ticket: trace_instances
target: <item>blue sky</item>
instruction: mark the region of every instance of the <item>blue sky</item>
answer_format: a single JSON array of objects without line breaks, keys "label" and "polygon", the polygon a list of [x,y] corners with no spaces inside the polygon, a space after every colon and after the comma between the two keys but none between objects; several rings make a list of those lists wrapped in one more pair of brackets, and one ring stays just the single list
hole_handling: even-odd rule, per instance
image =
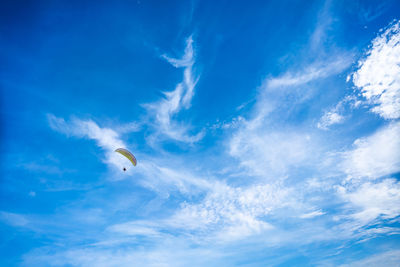
[{"label": "blue sky", "polygon": [[[0,18],[1,153],[0,206],[0,266],[390,266],[400,263],[400,17],[400,4],[395,1],[155,1],[109,1],[3,1]],[[127,148],[135,154],[139,164],[135,167],[113,150],[120,147]]]}]

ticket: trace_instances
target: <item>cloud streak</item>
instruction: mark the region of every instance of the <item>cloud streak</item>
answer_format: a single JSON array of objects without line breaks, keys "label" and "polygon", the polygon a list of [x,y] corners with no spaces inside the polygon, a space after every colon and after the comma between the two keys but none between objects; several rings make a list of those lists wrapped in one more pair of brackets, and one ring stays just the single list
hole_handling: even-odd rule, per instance
[{"label": "cloud streak", "polygon": [[50,127],[54,130],[64,134],[70,136],[81,138],[86,138],[91,139],[96,141],[97,145],[105,151],[106,155],[104,162],[113,166],[117,167],[120,169],[125,166],[130,166],[129,162],[123,157],[121,157],[115,153],[115,149],[123,147],[127,147],[125,143],[122,140],[119,133],[110,128],[105,128],[99,127],[96,123],[91,120],[84,120],[73,118],[70,122],[66,122],[63,118],[59,118],[51,114],[47,116]]},{"label": "cloud streak", "polygon": [[183,75],[183,80],[177,84],[175,90],[168,92],[164,92],[165,98],[157,102],[143,105],[154,117],[155,122],[154,126],[158,134],[161,134],[173,140],[188,143],[194,143],[202,139],[204,135],[203,131],[193,135],[190,134],[190,127],[186,125],[181,124],[173,119],[181,110],[190,108],[192,99],[194,94],[194,90],[199,77],[194,77],[193,70],[193,66],[195,62],[193,44],[193,40],[191,36],[186,41],[186,46],[183,57],[179,59],[173,58],[166,55],[161,56],[176,68],[184,68]]},{"label": "cloud streak", "polygon": [[341,57],[337,57],[320,62],[315,63],[310,65],[300,72],[288,72],[280,76],[275,78],[267,79],[266,84],[266,88],[292,87],[306,84],[315,80],[322,79],[341,72],[350,66],[352,59],[350,55],[345,55]]}]

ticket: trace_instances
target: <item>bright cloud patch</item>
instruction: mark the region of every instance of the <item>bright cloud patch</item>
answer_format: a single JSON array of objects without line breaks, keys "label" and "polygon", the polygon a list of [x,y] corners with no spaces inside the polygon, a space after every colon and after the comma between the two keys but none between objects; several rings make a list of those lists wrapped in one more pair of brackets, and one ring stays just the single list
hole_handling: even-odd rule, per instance
[{"label": "bright cloud patch", "polygon": [[305,219],[310,219],[315,217],[320,216],[324,214],[326,214],[320,210],[318,210],[316,211],[311,212],[304,214],[300,215],[300,218]]},{"label": "bright cloud patch", "polygon": [[352,189],[343,187],[339,187],[339,192],[343,198],[347,200],[353,206],[358,210],[354,213],[350,215],[350,217],[360,222],[362,226],[370,223],[380,217],[383,219],[389,219],[394,218],[400,215],[400,183],[394,179],[386,179],[381,182],[374,183],[370,182],[365,183],[355,189]]},{"label": "bright cloud patch", "polygon": [[336,112],[332,110],[325,113],[322,117],[320,121],[317,125],[318,128],[326,130],[330,126],[336,124],[338,124],[344,121],[344,116],[343,116]]},{"label": "bright cloud patch", "polygon": [[386,119],[395,119],[400,117],[400,27],[400,23],[398,20],[372,41],[371,49],[367,52],[367,57],[359,63],[359,69],[353,74],[353,82],[361,91],[362,95],[374,106],[371,110]]},{"label": "bright cloud patch", "polygon": [[398,122],[390,125],[378,131],[374,134],[366,138],[357,139],[354,143],[354,149],[344,154],[345,160],[343,165],[345,172],[354,177],[361,177],[378,178],[382,176],[400,171],[400,123]]},{"label": "bright cloud patch", "polygon": [[267,230],[273,227],[261,218],[274,210],[288,205],[288,199],[290,190],[274,185],[266,185],[252,186],[246,189],[240,188],[234,188],[221,184],[215,184],[212,191],[207,195],[201,203],[197,204],[193,204],[185,203],[182,208],[171,220],[176,227],[180,228],[200,230],[208,232],[221,241],[228,241],[241,238]]},{"label": "bright cloud patch", "polygon": [[230,142],[230,154],[238,159],[241,165],[245,167],[250,171],[249,175],[255,175],[265,177],[272,177],[276,179],[276,175],[282,175],[286,173],[289,168],[297,165],[304,164],[306,160],[310,159],[311,151],[314,147],[309,135],[302,133],[296,133],[293,131],[268,131],[268,129],[251,129],[247,127],[237,132]]}]

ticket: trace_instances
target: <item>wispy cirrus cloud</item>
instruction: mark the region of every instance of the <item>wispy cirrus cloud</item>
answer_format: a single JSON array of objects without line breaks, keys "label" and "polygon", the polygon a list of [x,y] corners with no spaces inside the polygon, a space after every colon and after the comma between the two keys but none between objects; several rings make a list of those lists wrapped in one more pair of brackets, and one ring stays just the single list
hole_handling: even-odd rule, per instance
[{"label": "wispy cirrus cloud", "polygon": [[162,195],[168,195],[172,192],[179,192],[185,195],[195,195],[206,192],[212,188],[213,184],[210,180],[191,171],[190,165],[183,167],[183,164],[179,161],[174,163],[174,158],[171,154],[170,157],[166,159],[162,159],[154,157],[146,157],[142,160],[140,165],[136,166],[135,172],[142,177],[139,182],[142,186]]},{"label": "wispy cirrus cloud", "polygon": [[47,247],[35,250],[24,256],[22,266],[38,266],[47,265],[50,261],[53,266],[64,266],[68,265],[79,266],[97,266],[101,267],[114,266],[128,267],[133,265],[154,267],[165,266],[176,266],[180,267],[189,266],[210,266],[218,262],[221,264],[226,264],[227,260],[222,258],[226,253],[210,250],[212,249],[201,247],[191,247],[177,239],[169,239],[165,240],[161,240],[151,248],[137,247],[109,248],[111,247],[79,247],[67,250],[57,250]]},{"label": "wispy cirrus cloud", "polygon": [[[97,145],[105,151],[106,155],[105,160],[104,158],[105,163],[110,164],[119,168],[119,169],[125,166],[129,166],[132,164],[127,164],[125,157],[121,157],[114,152],[115,149],[122,147],[126,147],[126,144],[122,140],[119,133],[114,130],[110,128],[103,128],[97,125],[98,124],[91,120],[83,120],[76,118],[72,118],[70,122],[66,122],[63,118],[58,118],[52,114],[48,114],[47,118],[50,126],[53,130],[57,131],[66,135],[81,138],[86,138],[91,139],[96,141]],[[128,130],[132,130],[130,125]]]},{"label": "wispy cirrus cloud", "polygon": [[157,237],[161,237],[161,232],[157,229],[158,227],[156,223],[149,221],[134,221],[132,222],[128,222],[120,224],[116,224],[111,226],[107,228],[107,232],[108,231],[115,233],[119,233],[126,237],[127,236],[143,236],[157,238]]},{"label": "wispy cirrus cloud", "polygon": [[179,59],[170,57],[165,54],[161,56],[176,68],[184,68],[183,75],[183,80],[177,84],[175,90],[168,92],[164,92],[165,98],[157,102],[143,105],[154,117],[155,122],[154,126],[156,130],[156,134],[160,134],[177,141],[189,143],[193,143],[198,141],[203,138],[204,132],[202,131],[193,135],[190,134],[190,126],[182,124],[172,118],[182,110],[190,108],[192,99],[194,94],[194,90],[198,79],[193,73],[193,67],[195,60],[193,45],[193,39],[191,35],[186,41],[186,46],[183,57]]},{"label": "wispy cirrus cloud", "polygon": [[[218,244],[222,246],[226,246],[246,239],[269,235],[278,228],[280,232],[291,237],[294,233],[284,231],[282,225],[274,225],[279,218],[274,216],[273,223],[269,221],[268,217],[284,210],[292,210],[294,219],[305,219],[324,215],[322,211],[307,212],[307,206],[302,203],[301,197],[295,198],[292,189],[274,184],[252,185],[245,188],[241,187],[233,187],[221,182],[214,182],[213,187],[203,192],[205,196],[193,201],[188,200],[184,202],[169,216],[161,219],[145,220],[136,220],[114,225],[107,229],[117,233],[122,236],[143,236],[149,241],[156,242],[160,239],[178,238],[186,243],[205,244]],[[288,238],[280,239],[275,234],[271,240],[264,241],[275,245],[287,242]],[[301,216],[302,211],[304,216]]]},{"label": "wispy cirrus cloud", "polygon": [[284,178],[290,168],[297,165],[306,164],[310,161],[313,154],[311,151],[317,152],[314,141],[311,136],[306,132],[300,133],[285,129],[277,130],[271,130],[267,128],[262,128],[252,129],[245,126],[232,136],[229,144],[230,148],[229,154],[239,161],[241,166],[246,168],[250,175],[277,180],[279,176]]},{"label": "wispy cirrus cloud", "polygon": [[374,266],[397,266],[400,261],[400,250],[392,250],[386,251],[386,248],[385,251],[375,254],[365,258],[345,264],[339,266],[342,267],[347,267],[351,266],[353,267]]},{"label": "wispy cirrus cloud", "polygon": [[300,215],[300,218],[305,219],[311,219],[315,217],[320,216],[325,214],[326,213],[320,210],[315,210],[317,211],[314,211]]},{"label": "wispy cirrus cloud", "polygon": [[351,186],[339,186],[338,191],[341,197],[348,201],[348,203],[357,210],[347,216],[359,222],[359,227],[363,227],[372,223],[376,223],[376,220],[380,218],[385,219],[391,219],[400,215],[400,183],[394,179],[385,179],[379,182],[374,182],[358,183]]},{"label": "wispy cirrus cloud", "polygon": [[199,238],[210,239],[220,242],[228,242],[263,232],[263,231],[273,229],[272,225],[263,219],[266,215],[275,210],[289,205],[289,189],[285,188],[280,188],[276,185],[259,185],[249,186],[248,188],[232,187],[222,183],[215,183],[213,187],[200,203],[186,203],[168,220],[170,225],[176,228],[181,229],[193,230],[197,231]]},{"label": "wispy cirrus cloud", "polygon": [[325,78],[339,73],[343,71],[351,65],[352,61],[352,55],[346,53],[341,55],[337,55],[332,58],[327,58],[324,60],[318,61],[307,66],[303,70],[298,72],[294,71],[289,71],[278,77],[272,78],[266,80],[266,88],[290,87],[303,85],[316,80]]},{"label": "wispy cirrus cloud", "polygon": [[343,169],[350,177],[348,178],[361,178],[365,177],[370,179],[374,179],[400,171],[400,122],[392,123],[368,137],[358,139],[354,141],[354,149],[347,151],[343,153],[344,162],[342,164]]}]

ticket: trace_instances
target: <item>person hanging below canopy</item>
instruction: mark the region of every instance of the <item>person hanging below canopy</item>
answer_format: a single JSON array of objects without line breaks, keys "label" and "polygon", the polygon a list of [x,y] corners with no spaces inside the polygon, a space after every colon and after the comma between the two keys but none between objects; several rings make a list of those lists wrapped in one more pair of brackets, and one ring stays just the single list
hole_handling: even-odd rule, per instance
[{"label": "person hanging below canopy", "polygon": [[[137,161],[135,157],[131,152],[126,149],[122,148],[119,148],[114,151],[118,153],[119,153],[127,158],[133,165],[134,166],[138,165],[137,164]],[[123,170],[124,172],[128,169],[125,167],[123,167]]]}]

